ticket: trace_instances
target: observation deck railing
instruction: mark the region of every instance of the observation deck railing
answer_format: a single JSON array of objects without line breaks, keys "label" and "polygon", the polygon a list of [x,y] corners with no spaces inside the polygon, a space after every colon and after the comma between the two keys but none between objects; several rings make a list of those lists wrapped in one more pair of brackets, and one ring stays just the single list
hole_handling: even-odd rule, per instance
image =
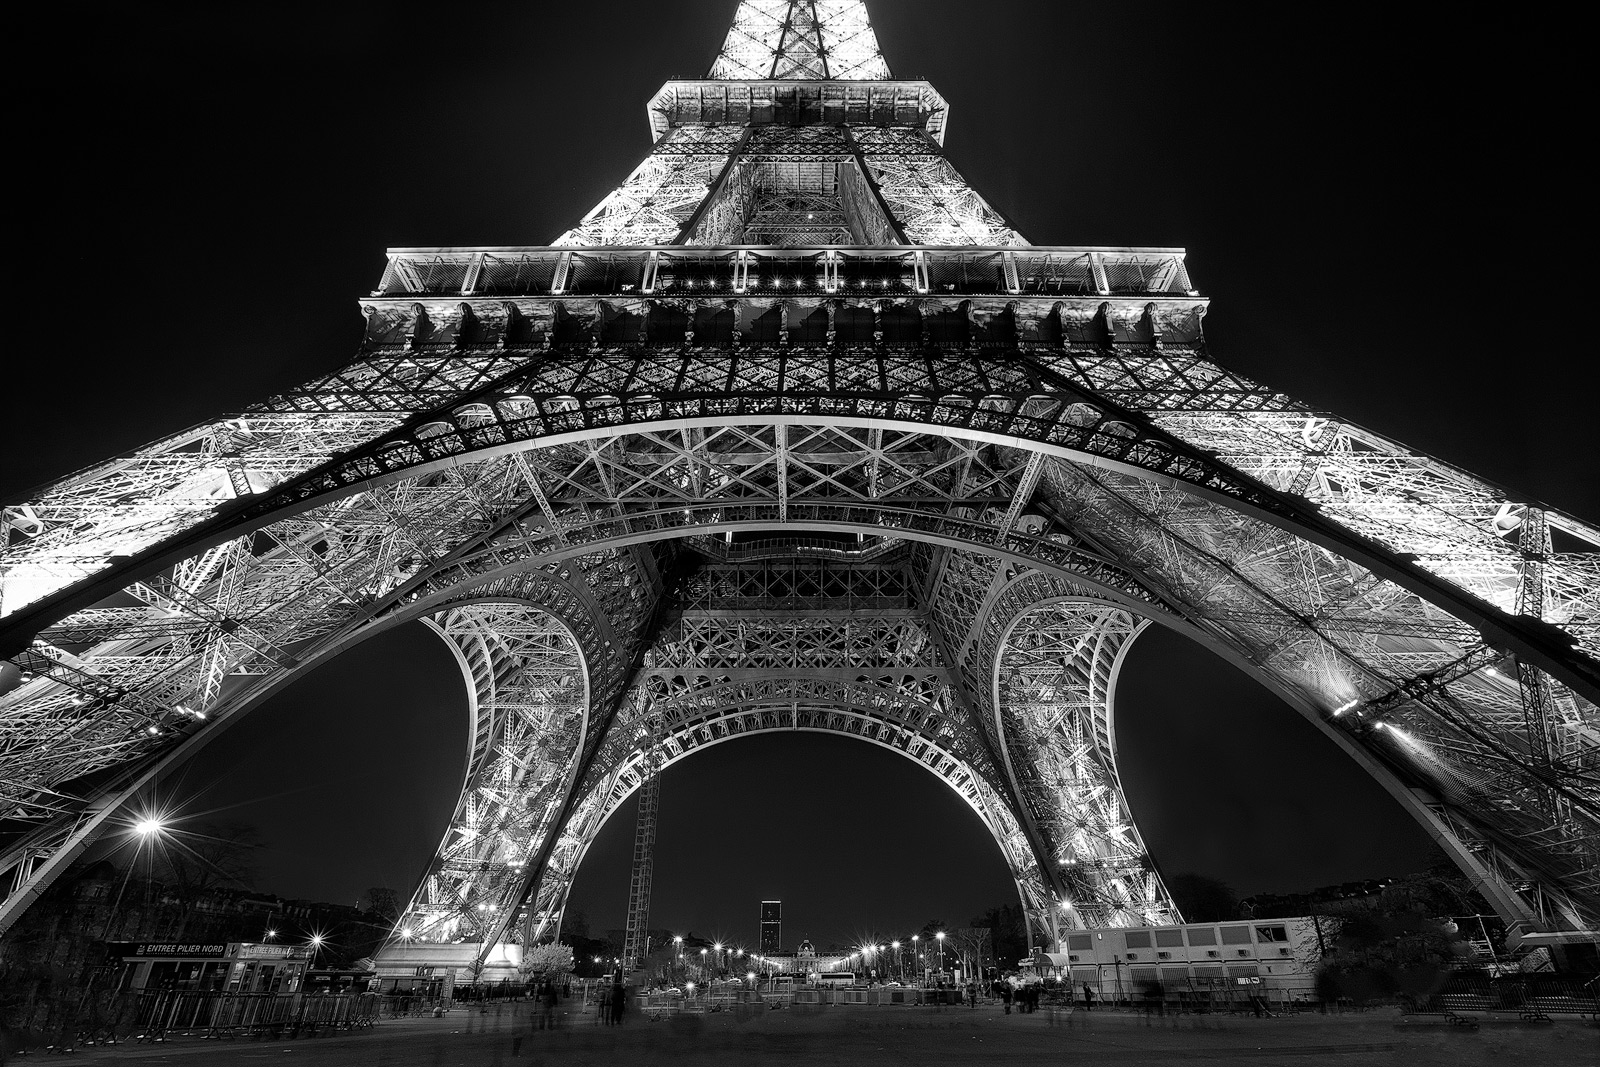
[{"label": "observation deck railing", "polygon": [[996,296],[1077,297],[1142,295],[1171,297],[1194,296],[1182,249],[1154,248],[907,246],[805,248],[656,246],[639,248],[523,246],[511,247],[391,249],[385,274],[372,296],[668,296],[684,299],[753,296]]}]

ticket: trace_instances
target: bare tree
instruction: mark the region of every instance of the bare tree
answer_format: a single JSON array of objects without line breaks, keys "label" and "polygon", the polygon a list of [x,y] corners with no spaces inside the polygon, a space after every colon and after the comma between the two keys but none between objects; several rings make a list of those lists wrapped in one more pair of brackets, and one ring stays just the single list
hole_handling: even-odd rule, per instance
[{"label": "bare tree", "polygon": [[174,939],[182,939],[197,905],[207,896],[222,888],[251,889],[256,872],[255,853],[261,847],[259,834],[254,826],[241,823],[196,824],[191,829],[165,834],[152,858],[151,877],[169,882],[177,891],[184,908]]}]

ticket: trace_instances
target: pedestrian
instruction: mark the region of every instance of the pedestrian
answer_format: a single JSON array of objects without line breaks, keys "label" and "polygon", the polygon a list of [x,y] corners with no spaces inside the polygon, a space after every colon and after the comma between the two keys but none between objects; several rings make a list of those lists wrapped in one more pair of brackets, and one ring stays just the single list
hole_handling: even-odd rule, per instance
[{"label": "pedestrian", "polygon": [[606,1025],[611,1025],[612,1021],[611,1000],[611,985],[602,983],[598,994],[597,1007],[597,1021]]},{"label": "pedestrian", "polygon": [[626,1005],[626,990],[619,973],[611,988],[611,1019],[612,1025],[622,1026]]},{"label": "pedestrian", "polygon": [[539,992],[539,1002],[541,1013],[541,1029],[554,1029],[556,1025],[556,1010],[558,998],[558,991],[553,980],[548,978],[540,983]]},{"label": "pedestrian", "polygon": [[999,984],[999,992],[1005,1014],[1010,1015],[1013,998],[1013,989],[1009,982],[1002,980]]},{"label": "pedestrian", "polygon": [[1095,997],[1094,991],[1090,984],[1086,982],[1083,986],[1083,992],[1085,1011],[1093,1009]]}]

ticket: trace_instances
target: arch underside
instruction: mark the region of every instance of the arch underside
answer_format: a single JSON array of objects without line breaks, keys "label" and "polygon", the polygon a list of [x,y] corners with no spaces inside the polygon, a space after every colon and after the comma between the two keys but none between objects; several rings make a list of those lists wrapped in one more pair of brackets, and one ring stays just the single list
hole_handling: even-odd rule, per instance
[{"label": "arch underside", "polygon": [[[1090,903],[1065,869],[1089,839],[1073,836],[1078,811],[1119,793],[1101,705],[1116,652],[1083,613],[1129,633],[1139,616],[1174,625],[1246,667],[1338,739],[1437,832],[1503,913],[1572,927],[1600,915],[1595,856],[1597,716],[1583,686],[1596,644],[1595,554],[1553,550],[1555,536],[1588,535],[1570,519],[1509,503],[1489,486],[1295,406],[1214,367],[1197,344],[1107,352],[1103,349],[737,349],[710,359],[690,350],[611,345],[561,357],[505,350],[372,351],[362,363],[260,411],[174,439],[116,467],[86,473],[11,519],[35,523],[6,550],[6,608],[19,629],[46,622],[13,663],[33,676],[1,698],[7,770],[0,792],[18,833],[3,862],[13,896],[33,891],[103,821],[106,801],[253,705],[295,672],[382,627],[475,601],[522,601],[562,622],[584,664],[585,726],[574,787],[545,813],[546,832],[518,831],[519,873],[436,892],[434,902],[499,903],[502,925],[571,845],[555,830],[583,812],[596,781],[626,764],[609,756],[675,600],[665,575],[738,566],[757,549],[722,540],[730,532],[812,541],[782,550],[814,562],[824,585],[854,571],[904,569],[916,580],[898,601],[916,612],[952,689],[947,713],[980,739],[986,764],[960,752],[1016,823],[1054,905]],[[1109,867],[1143,851],[1106,806],[1096,861]],[[1553,667],[1537,637],[1560,632],[1581,648]],[[1046,691],[1075,684],[1094,694],[1070,709]],[[1153,875],[1125,900],[1166,906]],[[857,533],[857,547],[815,534]]]},{"label": "arch underside", "polygon": [[[787,559],[758,558],[703,568],[681,590],[672,618],[648,653],[635,685],[595,765],[588,771],[564,843],[553,856],[528,914],[529,937],[555,929],[581,858],[605,822],[654,767],[665,767],[708,745],[755,733],[791,730],[828,732],[870,741],[915,760],[961,795],[991,833],[1017,885],[1032,937],[1054,944],[1063,928],[1160,922],[1176,916],[1134,832],[1115,863],[1081,839],[1062,842],[1067,856],[1042,869],[1036,839],[1013,802],[986,735],[964,708],[963,682],[948,667],[943,644],[932,633],[908,552],[903,549],[870,564],[821,559],[798,565]],[[1111,809],[1058,810],[1069,794],[1032,798],[1032,809],[1090,826],[1086,836],[1108,837],[1131,825],[1118,792]],[[1062,901],[1060,869],[1081,862],[1072,901]],[[807,608],[785,610],[775,584]]]}]

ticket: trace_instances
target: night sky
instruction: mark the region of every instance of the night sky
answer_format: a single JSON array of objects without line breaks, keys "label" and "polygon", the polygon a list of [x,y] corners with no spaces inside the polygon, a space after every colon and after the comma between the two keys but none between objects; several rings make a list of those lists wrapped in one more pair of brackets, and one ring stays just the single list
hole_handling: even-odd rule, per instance
[{"label": "night sky", "polygon": [[[1255,6],[922,0],[868,0],[895,74],[930,79],[953,104],[948,153],[965,176],[1036,244],[1187,246],[1192,278],[1214,301],[1205,326],[1222,364],[1590,521],[1600,520],[1594,361],[1586,331],[1587,251],[1568,237],[1579,183],[1563,51],[1511,16],[1467,24],[1438,19],[1424,35],[1345,8],[1307,5],[1263,16]],[[0,430],[0,497],[13,501],[32,486],[335,368],[353,355],[362,327],[355,299],[377,284],[386,246],[547,243],[622,180],[649,148],[644,103],[667,77],[703,75],[724,35],[735,0],[380,6],[340,12],[192,4],[130,5],[57,29],[52,81],[10,73],[24,196],[12,198],[16,242]],[[652,925],[753,941],[758,900],[783,897],[787,936],[841,941],[967,918],[1015,897],[995,847],[960,801],[899,756],[841,739],[787,736],[729,742],[665,774]],[[458,789],[466,725],[459,676],[438,640],[415,627],[381,637],[298,683],[224,737],[170,785],[192,812],[253,822],[262,830],[261,887],[287,895],[353,901],[373,884],[409,890],[438,841]],[[1316,731],[1235,670],[1170,633],[1140,637],[1118,693],[1118,735],[1130,801],[1162,870],[1219,876],[1244,894],[1409,871],[1426,860],[1424,837]],[[580,874],[573,901],[597,931],[622,926],[633,807],[611,822]]]}]

